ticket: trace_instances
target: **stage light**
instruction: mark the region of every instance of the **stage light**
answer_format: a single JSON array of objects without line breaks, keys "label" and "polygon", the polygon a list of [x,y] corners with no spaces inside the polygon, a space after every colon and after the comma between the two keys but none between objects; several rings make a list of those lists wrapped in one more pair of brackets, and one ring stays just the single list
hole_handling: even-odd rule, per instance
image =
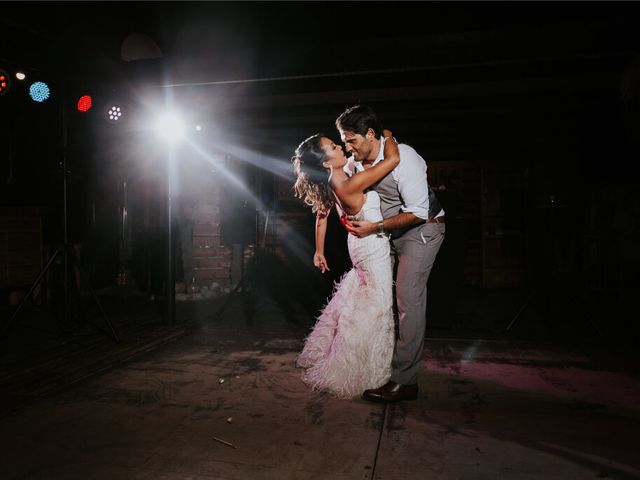
[{"label": "stage light", "polygon": [[51,93],[49,87],[46,83],[39,81],[32,83],[29,89],[29,94],[31,98],[35,101],[40,103],[43,102],[49,98]]},{"label": "stage light", "polygon": [[8,74],[3,70],[0,70],[0,95],[3,95],[7,93],[10,88],[10,78]]},{"label": "stage light", "polygon": [[77,106],[77,110],[80,112],[86,112],[91,109],[92,105],[92,97],[88,95],[82,95],[78,101]]},{"label": "stage light", "polygon": [[185,129],[184,124],[180,116],[174,113],[166,113],[160,116],[156,124],[156,131],[169,143],[174,144],[179,142],[184,137]]},{"label": "stage light", "polygon": [[17,71],[15,75],[17,79],[21,81],[25,80],[26,76],[26,74],[25,73],[21,71]]},{"label": "stage light", "polygon": [[107,117],[110,122],[118,122],[121,118],[123,114],[122,108],[118,105],[114,105],[109,108],[109,109],[107,113]]}]

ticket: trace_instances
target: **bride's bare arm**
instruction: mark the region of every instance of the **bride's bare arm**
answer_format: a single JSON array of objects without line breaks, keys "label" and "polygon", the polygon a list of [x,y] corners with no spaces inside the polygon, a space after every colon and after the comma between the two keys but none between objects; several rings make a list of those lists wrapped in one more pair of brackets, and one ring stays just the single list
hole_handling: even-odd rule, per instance
[{"label": "bride's bare arm", "polygon": [[393,137],[391,131],[385,129],[383,132],[385,138],[384,147],[384,158],[375,165],[353,176],[347,181],[342,190],[347,195],[364,191],[369,187],[383,178],[390,172],[400,164],[400,157],[397,143]]},{"label": "bride's bare arm", "polygon": [[316,216],[315,233],[315,242],[316,248],[313,260],[314,266],[321,270],[322,274],[329,270],[328,264],[324,255],[324,247],[327,225],[327,219],[330,211],[325,214],[318,212]]}]

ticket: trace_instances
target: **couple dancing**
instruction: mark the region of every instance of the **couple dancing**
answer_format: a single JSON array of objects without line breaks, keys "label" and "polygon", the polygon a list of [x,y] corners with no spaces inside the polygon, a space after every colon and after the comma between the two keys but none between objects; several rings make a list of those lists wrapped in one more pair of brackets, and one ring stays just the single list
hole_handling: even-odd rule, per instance
[{"label": "couple dancing", "polygon": [[[312,388],[328,392],[340,398],[361,397],[365,400],[382,403],[416,399],[418,394],[417,375],[423,350],[426,319],[426,288],[429,275],[444,237],[444,212],[428,185],[424,160],[411,146],[397,143],[388,129],[383,131],[374,111],[365,105],[357,105],[344,111],[335,122],[346,150],[353,158],[347,159],[344,149],[322,134],[312,135],[299,145],[292,160],[296,175],[295,192],[316,214],[316,250],[313,264],[324,272],[328,268],[324,253],[324,241],[328,216],[334,205],[348,233],[348,247],[353,267],[337,284],[332,297],[319,316],[297,359],[297,366],[304,368],[303,381]],[[397,311],[397,336],[394,316],[394,307]]]}]

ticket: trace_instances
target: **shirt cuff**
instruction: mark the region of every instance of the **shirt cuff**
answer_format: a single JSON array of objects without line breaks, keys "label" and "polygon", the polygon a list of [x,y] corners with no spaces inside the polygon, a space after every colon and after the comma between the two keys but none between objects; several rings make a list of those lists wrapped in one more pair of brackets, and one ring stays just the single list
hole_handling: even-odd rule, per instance
[{"label": "shirt cuff", "polygon": [[403,213],[411,213],[415,215],[417,217],[424,220],[428,220],[428,212],[426,209],[418,207],[401,207],[400,211]]}]

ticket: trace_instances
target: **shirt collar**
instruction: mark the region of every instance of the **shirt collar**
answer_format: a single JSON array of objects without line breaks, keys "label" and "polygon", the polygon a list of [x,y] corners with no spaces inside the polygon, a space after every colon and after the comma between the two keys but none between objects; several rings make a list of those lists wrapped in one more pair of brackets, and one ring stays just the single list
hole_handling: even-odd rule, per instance
[{"label": "shirt collar", "polygon": [[380,161],[384,158],[384,142],[387,140],[381,135],[380,139],[381,141],[380,148],[377,156],[376,159],[373,164],[375,164],[374,165]]},{"label": "shirt collar", "polygon": [[[350,164],[354,165],[356,171],[361,171],[365,169],[362,165],[362,162],[354,160],[352,155],[345,166],[345,170],[348,174],[347,168]],[[376,158],[373,163],[374,166],[376,164],[384,158],[384,143],[386,139],[381,135],[381,142],[380,149]]]},{"label": "shirt collar", "polygon": [[353,156],[349,156],[347,162],[344,166],[343,169],[348,176],[352,176],[355,172],[362,170],[362,166],[359,162],[355,162]]}]

